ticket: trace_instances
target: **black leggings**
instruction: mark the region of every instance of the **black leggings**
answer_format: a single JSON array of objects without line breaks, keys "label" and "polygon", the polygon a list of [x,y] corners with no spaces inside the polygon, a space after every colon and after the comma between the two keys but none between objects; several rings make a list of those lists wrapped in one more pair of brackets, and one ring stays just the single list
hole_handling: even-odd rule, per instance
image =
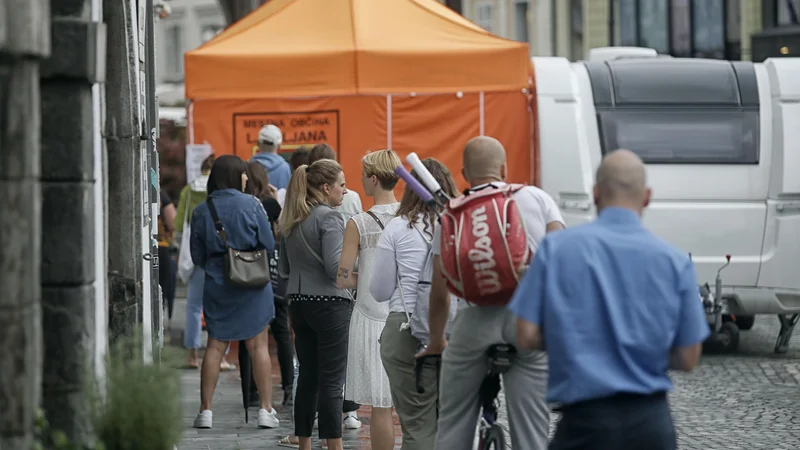
[{"label": "black leggings", "polygon": [[343,390],[346,374],[350,319],[352,312],[352,302],[346,299],[338,299],[333,301],[293,300],[289,306],[292,326],[295,333],[295,344],[300,367],[295,404],[295,434],[300,437],[311,437],[313,424],[319,410],[319,439],[330,439],[341,438],[342,432]]},{"label": "black leggings", "polygon": [[163,297],[167,307],[168,314],[168,318],[171,319],[173,314],[175,293],[175,273],[172,259],[172,255],[169,247],[158,246],[159,270],[159,283],[161,287]]}]

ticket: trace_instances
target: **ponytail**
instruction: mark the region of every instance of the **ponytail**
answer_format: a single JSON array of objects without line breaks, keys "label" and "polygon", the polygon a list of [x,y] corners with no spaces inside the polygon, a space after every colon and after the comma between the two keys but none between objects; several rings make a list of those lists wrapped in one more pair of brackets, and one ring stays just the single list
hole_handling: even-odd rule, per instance
[{"label": "ponytail", "polygon": [[305,164],[298,167],[292,175],[286,191],[285,202],[278,223],[279,233],[284,236],[288,236],[294,227],[310,215],[311,207],[308,203],[307,198],[307,191],[308,165]]},{"label": "ponytail", "polygon": [[334,185],[342,169],[336,161],[330,160],[319,160],[310,165],[301,165],[293,173],[286,191],[285,202],[278,223],[279,235],[288,236],[295,227],[309,216],[312,209],[318,205],[325,203],[325,195],[321,189],[324,184]]}]

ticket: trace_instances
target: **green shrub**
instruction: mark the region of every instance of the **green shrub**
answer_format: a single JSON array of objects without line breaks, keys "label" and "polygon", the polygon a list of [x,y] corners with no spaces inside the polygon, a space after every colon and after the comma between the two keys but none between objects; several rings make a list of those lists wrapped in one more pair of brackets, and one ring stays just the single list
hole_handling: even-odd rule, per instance
[{"label": "green shrub", "polygon": [[105,396],[101,395],[103,384],[95,383],[87,389],[87,395],[91,399],[93,424],[97,442],[92,448],[82,448],[71,443],[64,433],[50,429],[42,413],[37,418],[37,449],[84,450],[171,450],[180,440],[183,431],[180,392],[180,376],[173,363],[174,358],[170,353],[163,354],[161,364],[144,364],[140,337],[134,337],[111,348],[107,362],[107,376],[105,382]]}]

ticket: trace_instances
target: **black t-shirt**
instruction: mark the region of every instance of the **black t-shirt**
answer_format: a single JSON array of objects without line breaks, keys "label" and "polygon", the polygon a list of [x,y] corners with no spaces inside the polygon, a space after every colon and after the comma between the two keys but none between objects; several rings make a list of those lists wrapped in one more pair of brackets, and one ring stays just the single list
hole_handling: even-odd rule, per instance
[{"label": "black t-shirt", "polygon": [[282,210],[280,205],[278,201],[273,198],[269,197],[262,200],[262,204],[267,214],[268,219],[271,225],[277,225],[278,219]]},{"label": "black t-shirt", "polygon": [[[273,292],[276,297],[281,299],[285,297],[286,287],[287,280],[281,278],[278,271],[278,260],[279,246],[276,241],[275,251],[270,259],[270,268]],[[274,233],[277,226],[278,219],[282,209],[279,203],[276,199],[269,197],[262,200],[262,204],[267,214],[267,217],[272,227]]]}]

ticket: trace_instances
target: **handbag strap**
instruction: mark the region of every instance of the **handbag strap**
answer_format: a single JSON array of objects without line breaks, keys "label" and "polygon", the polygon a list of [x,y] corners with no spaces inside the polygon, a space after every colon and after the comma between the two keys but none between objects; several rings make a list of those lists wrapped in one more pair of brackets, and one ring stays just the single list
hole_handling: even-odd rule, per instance
[{"label": "handbag strap", "polygon": [[215,207],[211,198],[209,196],[206,201],[216,230],[227,248],[226,234],[223,226],[220,221]]},{"label": "handbag strap", "polygon": [[366,211],[366,214],[370,215],[375,221],[379,226],[381,230],[384,230],[384,226],[378,217],[371,211]]},{"label": "handbag strap", "polygon": [[310,245],[302,229],[302,226],[298,224],[297,228],[300,234],[302,240],[306,247],[309,251],[315,258],[318,262],[324,266],[324,262],[322,258]]}]

